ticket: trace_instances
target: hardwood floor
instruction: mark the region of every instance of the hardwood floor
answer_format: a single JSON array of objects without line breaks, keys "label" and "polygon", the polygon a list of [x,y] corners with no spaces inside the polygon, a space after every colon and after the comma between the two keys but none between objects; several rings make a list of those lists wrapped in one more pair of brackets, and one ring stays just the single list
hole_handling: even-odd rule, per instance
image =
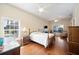
[{"label": "hardwood floor", "polygon": [[30,42],[30,43],[26,45],[21,47],[20,50],[20,54],[23,55],[67,55],[68,53],[68,48],[67,41],[64,39],[60,39],[60,37],[56,37],[55,42],[55,43],[50,46],[51,47],[46,48],[43,46],[39,44],[32,42]]}]

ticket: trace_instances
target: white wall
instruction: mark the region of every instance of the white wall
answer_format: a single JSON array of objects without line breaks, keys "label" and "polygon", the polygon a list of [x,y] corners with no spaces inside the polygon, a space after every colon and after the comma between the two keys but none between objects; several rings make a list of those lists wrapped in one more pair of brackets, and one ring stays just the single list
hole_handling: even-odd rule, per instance
[{"label": "white wall", "polygon": [[[22,10],[21,10],[20,9],[7,4],[0,4],[0,18],[4,16],[6,16],[15,19],[19,20],[21,22],[21,28],[25,27],[28,30],[30,28],[31,31],[38,31],[38,29],[40,29],[42,27],[46,25],[48,25],[49,27],[51,26],[49,26],[49,21],[47,21],[38,17]],[[0,32],[2,31],[0,27]],[[1,19],[0,20],[1,20]],[[1,25],[1,24],[0,24]]]},{"label": "white wall", "polygon": [[72,25],[77,26],[79,26],[79,4],[76,4],[75,9],[73,11],[73,16],[72,21]]}]

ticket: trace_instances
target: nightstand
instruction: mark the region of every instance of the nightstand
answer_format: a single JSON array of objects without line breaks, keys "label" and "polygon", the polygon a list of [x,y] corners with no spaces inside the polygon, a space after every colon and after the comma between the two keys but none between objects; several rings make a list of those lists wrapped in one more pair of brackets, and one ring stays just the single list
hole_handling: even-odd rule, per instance
[{"label": "nightstand", "polygon": [[27,37],[23,37],[23,45],[26,45],[30,43],[30,36],[25,36]]}]

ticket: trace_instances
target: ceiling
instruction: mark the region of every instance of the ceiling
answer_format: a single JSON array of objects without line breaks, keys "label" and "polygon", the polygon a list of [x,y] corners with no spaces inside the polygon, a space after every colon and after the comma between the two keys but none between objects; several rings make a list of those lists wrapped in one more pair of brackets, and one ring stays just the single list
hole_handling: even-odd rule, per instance
[{"label": "ceiling", "polygon": [[23,9],[23,10],[33,14],[42,18],[50,21],[58,18],[62,19],[63,18],[71,17],[72,15],[73,10],[75,6],[75,4],[73,3],[13,3],[10,5],[12,5],[21,9]]}]

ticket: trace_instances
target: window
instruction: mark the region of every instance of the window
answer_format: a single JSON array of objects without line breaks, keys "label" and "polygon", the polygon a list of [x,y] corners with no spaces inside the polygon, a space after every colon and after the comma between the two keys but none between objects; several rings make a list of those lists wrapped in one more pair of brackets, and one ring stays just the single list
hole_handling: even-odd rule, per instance
[{"label": "window", "polygon": [[55,32],[63,32],[64,30],[64,25],[54,25],[53,30]]},{"label": "window", "polygon": [[18,21],[14,19],[5,18],[3,21],[3,25],[4,29],[3,27],[4,31],[4,36],[7,37],[16,37],[14,38],[19,37],[20,33],[20,26],[19,21]]}]

